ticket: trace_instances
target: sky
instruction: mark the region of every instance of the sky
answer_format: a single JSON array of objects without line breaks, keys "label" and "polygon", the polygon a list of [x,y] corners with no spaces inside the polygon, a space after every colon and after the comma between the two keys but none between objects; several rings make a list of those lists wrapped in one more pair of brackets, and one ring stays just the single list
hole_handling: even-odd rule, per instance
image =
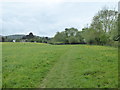
[{"label": "sky", "polygon": [[107,7],[110,9],[114,9],[114,7],[117,11],[118,7],[118,1],[116,0],[105,0],[107,1],[102,0],[98,2],[98,1],[93,0],[88,2],[88,0],[84,0],[84,2],[79,0],[38,0],[2,0],[4,1],[0,1],[0,7],[1,5],[0,12],[0,24],[1,30],[0,35],[4,35],[23,34],[29,34],[29,32],[33,32],[34,35],[40,36],[44,36],[53,37],[56,33],[57,32],[63,31],[66,29],[64,28],[69,28],[73,27],[79,29],[77,30],[81,30],[92,22],[92,18],[96,15],[98,11],[105,7]]}]

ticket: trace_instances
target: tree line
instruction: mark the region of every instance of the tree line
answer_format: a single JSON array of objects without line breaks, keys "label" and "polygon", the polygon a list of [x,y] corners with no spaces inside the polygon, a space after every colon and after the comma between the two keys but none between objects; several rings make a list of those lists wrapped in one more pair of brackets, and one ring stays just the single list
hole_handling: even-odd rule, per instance
[{"label": "tree line", "polygon": [[[105,8],[101,10],[93,17],[91,24],[89,26],[85,27],[81,30],[77,30],[79,29],[73,27],[71,28],[65,28],[65,30],[61,32],[57,32],[53,38],[45,37],[41,37],[33,35],[33,33],[29,33],[29,35],[26,35],[21,38],[22,39],[17,39],[16,41],[35,42],[45,43],[56,44],[89,44],[93,45],[91,44],[98,45],[105,45],[118,46],[118,43],[120,39],[119,26],[120,28],[120,14],[117,12],[119,11],[111,10]],[[5,41],[5,39],[3,36],[2,39],[3,40]]]},{"label": "tree line", "polygon": [[118,46],[118,42],[120,39],[119,26],[120,28],[120,15],[117,11],[113,10],[104,9],[100,11],[94,16],[92,21],[90,25],[86,27],[85,27],[81,30],[79,30],[75,28],[67,28],[63,31],[61,32],[57,32],[53,39],[52,43],[57,44],[61,43],[68,44],[77,44],[75,43],[82,44],[86,44],[103,45],[109,45]]},{"label": "tree line", "polygon": [[35,42],[44,43],[48,43],[48,41],[52,38],[46,37],[40,37],[32,34],[34,33],[31,32],[27,35],[14,35],[6,36],[2,36],[0,41],[5,42],[14,42],[12,41],[19,42]]}]

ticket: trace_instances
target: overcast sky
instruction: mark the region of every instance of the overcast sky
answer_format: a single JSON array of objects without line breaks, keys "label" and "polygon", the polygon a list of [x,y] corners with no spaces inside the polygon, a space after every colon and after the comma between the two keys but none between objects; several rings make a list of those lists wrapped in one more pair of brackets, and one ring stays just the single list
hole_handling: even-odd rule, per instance
[{"label": "overcast sky", "polygon": [[45,1],[41,2],[36,0],[32,1],[33,0],[21,0],[23,1],[18,0],[14,1],[16,0],[6,0],[2,2],[0,2],[2,6],[1,9],[2,10],[0,13],[0,26],[2,23],[2,34],[0,31],[0,35],[4,35],[23,34],[28,34],[29,32],[33,32],[33,34],[40,36],[47,36],[51,37],[55,35],[57,31],[64,31],[65,27],[66,28],[74,27],[79,29],[80,30],[88,24],[90,24],[93,16],[100,10],[104,7],[106,6],[110,8],[111,9],[116,8],[117,11],[118,7],[117,5],[118,5],[117,1],[114,0],[110,2],[88,2],[89,1],[84,2],[80,2],[77,0],[71,1],[55,0],[51,0],[51,2]]}]

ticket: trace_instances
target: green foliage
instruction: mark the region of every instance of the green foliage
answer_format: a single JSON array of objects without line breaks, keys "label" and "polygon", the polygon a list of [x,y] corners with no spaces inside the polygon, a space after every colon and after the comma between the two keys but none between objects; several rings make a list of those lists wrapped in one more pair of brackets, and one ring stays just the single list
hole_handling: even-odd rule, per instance
[{"label": "green foliage", "polygon": [[77,38],[73,36],[70,36],[68,39],[68,40],[70,44],[73,43],[78,43],[79,42]]},{"label": "green foliage", "polygon": [[95,41],[95,37],[96,33],[95,35],[95,30],[89,28],[85,28],[83,34],[84,40],[85,38],[86,43],[91,44],[93,44]]},{"label": "green foliage", "polygon": [[104,33],[100,34],[100,45],[104,45],[108,43],[108,37],[109,39],[108,35],[103,32]]},{"label": "green foliage", "polygon": [[84,39],[82,35],[82,31],[78,31],[75,37],[76,37],[77,41],[77,43],[84,43]]},{"label": "green foliage", "polygon": [[83,36],[86,42],[86,43],[90,44],[105,45],[109,45],[107,44],[113,45],[109,43],[111,42],[112,43],[116,43],[114,42],[118,41],[118,35],[119,37],[118,32],[118,23],[117,25],[118,21],[118,12],[113,10],[104,9],[100,11],[96,14],[97,15],[93,17],[93,20],[90,26],[86,28],[83,29]]},{"label": "green foliage", "polygon": [[65,32],[57,32],[57,33],[54,37],[54,41],[56,42],[60,42],[67,43],[68,41],[67,42],[67,37]]},{"label": "green foliage", "polygon": [[67,36],[68,37],[72,36],[76,36],[76,35],[78,31],[76,28],[67,28],[66,27],[65,32]]},{"label": "green foliage", "polygon": [[23,39],[31,39],[35,37],[31,31],[29,34],[29,35],[24,36]]},{"label": "green foliage", "polygon": [[83,38],[80,31],[79,31],[75,28],[66,28],[65,31],[61,32],[57,32],[57,34],[53,37],[55,38],[53,38],[55,42],[61,42],[67,44],[65,43],[69,44],[67,43],[72,44],[79,43],[83,42]]},{"label": "green foliage", "polygon": [[[119,40],[120,35],[118,33],[118,26],[119,22],[118,17],[118,12],[114,10],[109,10],[105,8],[104,9],[98,12],[93,18],[92,22],[89,27],[83,28],[82,31],[78,31],[78,29],[74,28],[66,28],[65,31],[61,32],[59,32],[55,35],[53,39],[54,39],[53,43],[57,42],[68,43],[70,44],[81,43],[93,44],[98,45],[113,45],[114,47],[114,44],[111,43],[115,43]],[[116,47],[117,44],[115,44],[115,45]]]}]

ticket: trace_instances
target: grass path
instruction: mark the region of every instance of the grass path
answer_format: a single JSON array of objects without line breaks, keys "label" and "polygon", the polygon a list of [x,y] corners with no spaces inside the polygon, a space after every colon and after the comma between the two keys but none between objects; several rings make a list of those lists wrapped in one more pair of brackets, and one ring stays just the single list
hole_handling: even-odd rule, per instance
[{"label": "grass path", "polygon": [[[93,88],[102,87],[117,87],[117,83],[115,80],[117,80],[117,71],[114,71],[114,73],[113,77],[111,77],[111,74],[113,74],[113,72],[109,71],[110,68],[118,70],[117,69],[114,65],[114,64],[118,62],[116,58],[115,63],[113,63],[113,61],[114,59],[110,57],[106,57],[106,54],[102,53],[102,51],[104,51],[106,47],[98,47],[81,46],[81,48],[78,47],[80,46],[75,46],[73,47],[72,47],[63,55],[59,58],[58,63],[57,61],[54,67],[53,67],[45,78],[40,86],[42,88],[74,88],[78,87],[85,88],[83,87],[89,88],[89,87]],[[115,78],[113,82],[111,78]],[[106,52],[107,54],[108,56],[108,52]],[[99,50],[95,50],[98,49],[99,48]],[[102,58],[100,57],[103,56]],[[108,72],[107,70],[108,68]],[[114,81],[114,85],[113,83]],[[112,52],[112,49],[111,50]]]},{"label": "grass path", "polygon": [[[66,73],[68,73],[69,67],[71,56],[71,55],[73,52],[72,53],[73,49],[72,47],[70,50],[69,50],[65,53],[59,58],[58,63],[57,61],[55,65],[48,74],[47,76],[43,81],[40,87],[42,88],[46,88],[47,86],[45,85],[55,86],[54,83],[56,82],[51,83],[51,81],[56,80],[54,81],[58,80],[56,81],[60,83],[55,83],[59,85],[57,86],[63,86],[67,84],[66,80],[64,79],[67,78]],[[64,80],[64,84],[63,82]]]}]

